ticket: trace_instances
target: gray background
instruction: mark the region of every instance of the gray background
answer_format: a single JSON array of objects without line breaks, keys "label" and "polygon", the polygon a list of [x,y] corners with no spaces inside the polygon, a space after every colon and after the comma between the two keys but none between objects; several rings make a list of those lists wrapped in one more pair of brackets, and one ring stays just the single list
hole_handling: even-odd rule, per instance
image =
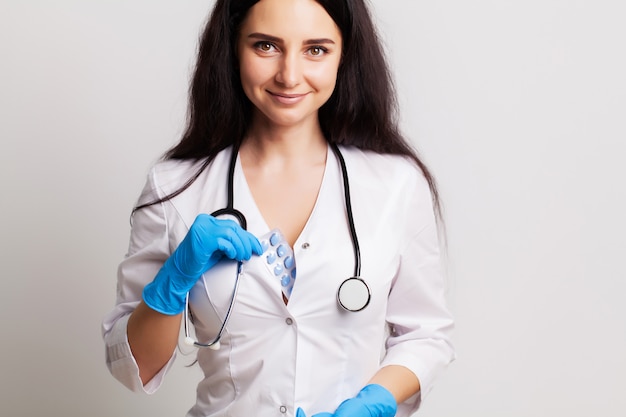
[{"label": "gray background", "polygon": [[[624,155],[626,96],[625,3],[605,0],[377,1],[373,4],[394,70],[402,109],[402,125],[438,177],[446,209],[449,243],[447,264],[450,302],[458,323],[455,339],[459,358],[441,378],[419,416],[626,416],[626,346],[625,261],[626,208]],[[160,392],[150,397],[127,392],[105,369],[99,321],[114,304],[116,266],[126,250],[130,212],[151,164],[180,137],[185,115],[187,81],[191,70],[198,31],[212,2],[204,0],[24,1],[0,1],[0,163],[2,236],[1,243],[0,317],[1,329],[0,415],[13,416],[182,416],[193,401],[199,370],[185,367],[193,357],[182,357]]]}]

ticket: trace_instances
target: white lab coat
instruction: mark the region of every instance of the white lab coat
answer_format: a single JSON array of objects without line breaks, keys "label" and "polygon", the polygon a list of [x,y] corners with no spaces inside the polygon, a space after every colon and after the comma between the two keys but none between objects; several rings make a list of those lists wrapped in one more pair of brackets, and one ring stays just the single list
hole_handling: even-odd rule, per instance
[{"label": "white lab coat", "polygon": [[[354,260],[345,207],[340,165],[330,149],[323,180],[313,212],[294,246],[297,276],[288,306],[282,301],[280,281],[268,270],[261,255],[245,263],[233,312],[218,351],[202,349],[198,353],[198,362],[205,376],[198,386],[197,401],[187,416],[293,416],[297,407],[302,407],[308,415],[323,411],[333,411],[342,401],[355,395],[382,365],[403,365],[414,372],[421,382],[421,392],[399,406],[397,416],[406,417],[416,410],[438,375],[455,357],[448,336],[454,324],[445,302],[436,227],[428,184],[414,164],[398,156],[383,155],[342,147],[349,175],[354,218],[362,256],[361,276],[371,288],[371,303],[361,312],[345,312],[338,306],[336,295],[340,282],[353,275]],[[117,305],[103,320],[103,335],[106,346],[106,360],[112,374],[131,390],[152,393],[160,386],[174,358],[143,387],[126,338],[127,319],[140,300],[143,287],[152,280],[163,263],[184,237],[198,213],[210,213],[226,205],[227,177],[231,148],[221,152],[190,188],[170,201],[140,210],[134,216],[128,254],[119,267]],[[191,292],[191,304],[197,336],[200,341],[212,340],[216,335],[229,303],[236,273],[234,261],[224,261],[204,274]],[[165,161],[154,165],[139,202],[144,203],[163,196],[180,187],[198,167],[200,163]],[[249,231],[260,237],[270,230],[255,204],[238,160],[234,177],[234,205],[247,216]],[[276,199],[290,198],[276,189]]]}]

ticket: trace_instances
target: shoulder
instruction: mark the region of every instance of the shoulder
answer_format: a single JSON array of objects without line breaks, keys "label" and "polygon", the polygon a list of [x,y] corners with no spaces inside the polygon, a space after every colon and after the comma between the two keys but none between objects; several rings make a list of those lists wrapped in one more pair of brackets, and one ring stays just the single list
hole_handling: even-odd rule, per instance
[{"label": "shoulder", "polygon": [[364,185],[384,187],[403,188],[416,188],[428,190],[428,183],[421,170],[411,158],[402,155],[386,154],[382,154],[371,151],[363,150],[353,147],[339,147],[344,157],[351,183],[364,183]]},{"label": "shoulder", "polygon": [[189,181],[195,177],[199,179],[203,176],[210,175],[211,171],[217,169],[221,169],[227,164],[231,149],[228,148],[218,153],[210,162],[205,158],[194,160],[184,160],[172,159],[162,160],[156,163],[152,166],[148,175],[148,182],[154,192],[161,197],[168,195],[184,187]]},{"label": "shoulder", "polygon": [[201,160],[162,160],[153,165],[148,175],[151,185],[160,193],[167,194],[180,188],[201,169],[207,160],[203,159]]},{"label": "shoulder", "polygon": [[344,156],[349,180],[350,192],[353,203],[355,219],[361,224],[366,224],[373,230],[386,230],[390,232],[389,239],[396,239],[402,247],[427,226],[435,224],[434,210],[432,196],[428,182],[421,169],[411,158],[399,155],[384,154],[347,147],[340,147],[341,152]]}]

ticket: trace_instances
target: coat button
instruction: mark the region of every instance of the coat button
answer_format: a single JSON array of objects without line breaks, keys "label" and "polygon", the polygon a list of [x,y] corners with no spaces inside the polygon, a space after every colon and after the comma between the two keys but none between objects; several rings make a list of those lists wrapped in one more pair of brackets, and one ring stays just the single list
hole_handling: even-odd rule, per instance
[{"label": "coat button", "polygon": [[285,321],[287,325],[292,325],[293,323],[293,322],[292,318],[287,317]]},{"label": "coat button", "polygon": [[287,407],[283,405],[284,406],[280,406],[279,411],[280,409],[280,412],[284,414],[285,413],[287,412]]},{"label": "coat button", "polygon": [[304,242],[301,247],[306,250],[307,249],[311,246],[310,245],[308,242]]}]

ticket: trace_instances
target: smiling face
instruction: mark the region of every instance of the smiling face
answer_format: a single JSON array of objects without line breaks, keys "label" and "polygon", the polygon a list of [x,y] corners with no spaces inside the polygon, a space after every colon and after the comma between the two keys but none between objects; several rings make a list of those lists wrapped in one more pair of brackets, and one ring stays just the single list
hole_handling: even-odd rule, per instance
[{"label": "smiling face", "polygon": [[323,7],[313,0],[261,0],[250,9],[241,26],[237,47],[241,80],[244,92],[256,108],[255,119],[261,118],[271,125],[285,127],[313,123],[317,124],[317,111],[331,96],[335,86],[342,48],[342,41],[339,29]]}]

